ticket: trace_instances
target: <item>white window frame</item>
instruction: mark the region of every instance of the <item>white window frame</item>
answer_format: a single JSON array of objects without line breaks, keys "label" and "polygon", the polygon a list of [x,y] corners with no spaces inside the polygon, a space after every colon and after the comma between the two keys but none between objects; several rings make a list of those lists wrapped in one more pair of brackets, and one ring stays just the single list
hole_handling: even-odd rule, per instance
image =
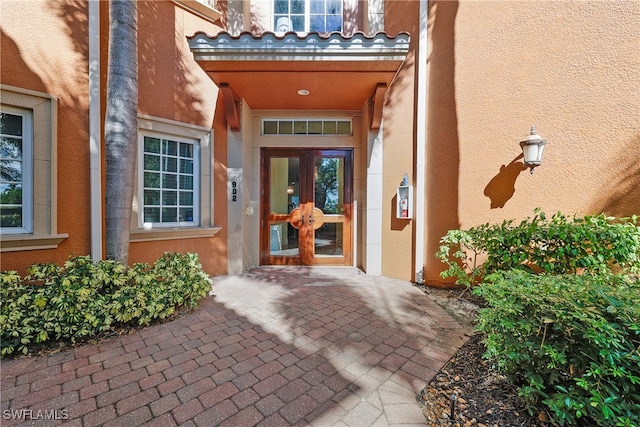
[{"label": "white window frame", "polygon": [[22,208],[22,227],[0,227],[0,234],[27,234],[33,232],[33,186],[33,114],[32,110],[12,107],[5,105],[0,105],[0,112],[22,117],[22,136],[5,135],[9,137],[22,139],[22,198],[21,202]]},{"label": "white window frame", "polygon": [[[200,150],[200,141],[195,139],[187,138],[145,130],[141,130],[139,133],[140,140],[138,165],[140,165],[140,170],[138,184],[138,188],[140,211],[138,221],[138,227],[145,229],[161,228],[182,227],[194,227],[200,225],[200,165],[201,161]],[[192,144],[194,146],[193,155],[193,206],[193,217],[192,221],[163,222],[144,222],[144,210],[145,206],[144,199],[144,153],[144,141],[145,137],[157,138],[163,141],[174,141],[180,143]],[[177,202],[176,209],[179,209],[179,195],[177,195]],[[165,173],[160,171],[161,181]],[[165,153],[161,153],[161,158],[166,157]],[[162,209],[162,200],[160,200],[160,209]],[[175,191],[179,194],[178,187]],[[162,194],[162,186],[160,190]]]},{"label": "white window frame", "polygon": [[[305,4],[304,21],[304,29],[301,31],[296,31],[297,33],[306,33],[311,32],[310,26],[311,24],[311,0],[304,0]],[[273,0],[271,2],[271,15],[270,19],[272,31],[279,34],[283,34],[286,31],[282,31],[276,28],[275,16],[280,14],[276,14],[275,9],[275,1]],[[341,12],[340,16],[341,22],[341,28],[340,32],[344,31],[345,24],[344,19],[344,12],[345,6],[343,0],[341,0]],[[287,31],[295,31],[290,27]],[[290,12],[286,14],[289,16],[292,14]],[[326,11],[324,15],[326,18]]]}]

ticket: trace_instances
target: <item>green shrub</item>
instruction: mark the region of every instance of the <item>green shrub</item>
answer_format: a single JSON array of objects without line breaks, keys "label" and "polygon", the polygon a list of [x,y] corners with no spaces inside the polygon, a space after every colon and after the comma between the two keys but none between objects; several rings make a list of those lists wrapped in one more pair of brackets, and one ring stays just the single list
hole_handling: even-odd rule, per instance
[{"label": "green shrub", "polygon": [[0,326],[2,333],[2,356],[16,351],[27,353],[30,345],[63,338],[74,342],[78,339],[95,335],[110,328],[112,321],[108,306],[109,298],[100,293],[103,282],[99,279],[116,263],[109,261],[103,261],[94,265],[88,257],[78,257],[67,260],[62,267],[51,263],[31,265],[26,276],[23,280],[14,272],[2,272],[3,287],[0,291],[2,306],[0,314]]},{"label": "green shrub", "polygon": [[554,422],[560,425],[575,425],[587,417],[604,426],[636,426],[640,424],[640,279],[636,276],[605,273],[589,275],[537,275],[518,270],[494,274],[473,290],[487,301],[489,308],[481,310],[478,319],[478,329],[486,333],[486,357],[494,360],[498,369],[510,376],[521,388],[521,393],[533,402],[541,402],[549,408]]},{"label": "green shrub", "polygon": [[26,354],[31,346],[53,340],[68,340],[75,343],[78,339],[90,337],[124,324],[146,325],[156,319],[163,319],[173,314],[177,309],[194,307],[211,288],[211,281],[203,270],[195,254],[166,253],[151,266],[144,264],[136,264],[129,269],[114,261],[101,261],[94,264],[88,256],[70,258],[61,267],[51,263],[32,265],[24,279],[13,271],[0,273],[0,300],[2,305],[0,312],[0,345],[3,356],[18,352]]},{"label": "green shrub", "polygon": [[545,213],[536,210],[536,215],[517,224],[512,219],[498,224],[486,224],[466,230],[451,230],[441,240],[442,244],[436,256],[448,266],[440,275],[444,278],[456,277],[456,283],[470,286],[482,281],[485,276],[494,272],[515,269],[553,274],[615,272],[640,273],[640,230],[637,217],[625,218],[614,218],[601,215],[570,218],[558,213],[547,219]]},{"label": "green shrub", "polygon": [[211,280],[203,270],[196,254],[171,254],[167,253],[155,262],[153,266],[145,264],[136,264],[128,272],[132,286],[125,286],[120,288],[113,293],[111,306],[113,315],[121,322],[135,321],[140,325],[146,325],[156,319],[163,319],[171,315],[179,308],[191,308],[196,306],[199,300],[211,290]]}]

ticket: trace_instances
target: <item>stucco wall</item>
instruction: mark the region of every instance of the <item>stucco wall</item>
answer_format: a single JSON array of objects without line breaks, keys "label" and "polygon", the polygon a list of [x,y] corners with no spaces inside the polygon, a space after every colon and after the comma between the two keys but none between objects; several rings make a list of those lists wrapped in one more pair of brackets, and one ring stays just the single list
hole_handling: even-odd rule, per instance
[{"label": "stucco wall", "polygon": [[[429,56],[426,94],[416,94],[416,44],[418,39],[420,3],[416,0],[387,1],[384,10],[385,31],[392,36],[403,30],[411,33],[412,47],[387,96],[384,113],[383,171],[382,274],[410,280],[414,271],[415,221],[426,221],[425,279],[438,282],[442,266],[434,257],[440,237],[449,229],[530,216],[534,208],[580,214],[603,212],[621,217],[640,212],[640,26],[640,3],[634,0],[520,1],[433,0],[429,2]],[[25,14],[23,1],[2,0],[2,12],[0,81],[4,84],[40,91],[58,97],[58,233],[70,234],[57,250],[2,253],[2,268],[23,270],[33,262],[62,261],[70,254],[86,254],[90,252],[89,196],[87,3],[31,1]],[[199,252],[206,269],[212,274],[224,273],[227,265],[227,133],[223,107],[214,84],[197,65],[187,47],[186,37],[200,30],[212,34],[220,29],[167,2],[140,2],[140,113],[214,128],[213,146],[214,202],[213,225],[224,228],[214,239],[191,239],[131,244],[131,261],[154,261],[165,249]],[[415,123],[421,119],[427,124],[426,171],[426,217],[402,222],[394,219],[394,192],[405,171],[413,184],[415,175]],[[548,141],[543,163],[532,176],[522,167],[518,142],[526,136],[532,123]],[[107,2],[102,4],[102,86],[106,85]],[[416,98],[427,96],[427,117],[415,119]]]},{"label": "stucco wall", "polygon": [[[2,15],[0,80],[3,84],[48,93],[58,98],[57,203],[57,232],[70,234],[57,249],[2,253],[2,270],[15,269],[23,273],[34,262],[63,262],[69,255],[85,255],[91,252],[90,218],[88,76],[88,2],[72,2],[30,1],[26,10],[24,1],[3,0],[0,5]],[[213,275],[227,272],[226,129],[223,106],[218,101],[218,89],[195,61],[185,38],[199,31],[214,33],[220,30],[218,26],[197,17],[168,1],[140,1],[138,25],[139,59],[139,110],[141,114],[207,127],[213,127],[213,157],[210,161],[213,175],[213,226],[224,227],[215,237],[134,243],[130,246],[130,262],[154,262],[164,251],[197,252],[206,271]],[[101,89],[103,118],[108,54],[108,2],[100,2],[101,48]]]},{"label": "stucco wall", "polygon": [[383,115],[384,124],[383,143],[383,189],[382,222],[382,275],[408,280],[413,280],[414,264],[414,222],[422,219],[404,220],[396,219],[396,190],[402,181],[404,173],[408,173],[410,185],[414,185],[415,162],[414,127],[416,53],[418,36],[419,1],[393,1],[385,3],[384,30],[389,36],[395,36],[401,32],[409,32],[411,37],[411,46],[405,62],[398,72],[386,96]]},{"label": "stucco wall", "polygon": [[34,262],[62,262],[71,254],[86,254],[90,253],[89,193],[88,94],[88,55],[87,2],[69,2],[30,1],[27,14],[24,1],[3,0],[0,5],[2,20],[1,39],[0,82],[7,85],[47,93],[58,98],[57,150],[57,195],[58,199],[57,222],[57,233],[68,233],[69,237],[55,249],[2,253],[0,269],[5,270],[13,269],[23,272]]},{"label": "stucco wall", "polygon": [[[506,1],[433,1],[430,5],[430,40],[427,187],[431,192],[427,221],[431,226],[442,211],[451,214],[449,226],[466,228],[483,223],[530,216],[537,206],[549,213],[583,214],[603,212],[621,217],[640,213],[640,26],[640,4],[636,1]],[[519,142],[526,136],[532,123],[547,141],[543,164],[531,175],[523,169]],[[426,263],[428,279],[436,280],[441,265],[433,256],[445,227],[428,228]],[[437,200],[433,207],[433,191],[450,193],[451,197]]]},{"label": "stucco wall", "polygon": [[212,35],[220,31],[219,27],[203,20],[167,1],[138,1],[139,81],[139,113],[194,125],[214,128],[212,143],[213,147],[211,163],[213,180],[213,225],[223,229],[212,238],[188,238],[176,240],[131,243],[130,248],[130,262],[153,262],[166,251],[198,253],[204,269],[211,275],[227,273],[227,150],[227,131],[222,104],[218,104],[218,88],[195,61],[188,47],[187,37],[201,31]]}]

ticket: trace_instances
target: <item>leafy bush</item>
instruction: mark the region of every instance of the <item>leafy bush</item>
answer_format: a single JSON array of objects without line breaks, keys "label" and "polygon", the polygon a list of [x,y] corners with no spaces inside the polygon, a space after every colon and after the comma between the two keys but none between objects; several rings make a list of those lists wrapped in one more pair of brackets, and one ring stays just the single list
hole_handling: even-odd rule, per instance
[{"label": "leafy bush", "polygon": [[114,261],[101,261],[94,264],[88,256],[70,258],[61,267],[52,263],[32,265],[24,279],[14,271],[0,273],[0,298],[2,306],[0,312],[0,344],[3,356],[18,352],[27,353],[31,345],[62,339],[73,341],[83,338],[90,337],[127,323],[146,325],[156,319],[163,319],[173,314],[177,309],[194,307],[211,289],[211,281],[203,270],[195,254],[166,253],[151,266],[147,264],[136,264],[129,269]]},{"label": "leafy bush", "polygon": [[449,267],[440,274],[444,278],[456,277],[456,283],[471,286],[482,281],[485,276],[494,272],[515,269],[553,274],[614,272],[640,273],[640,230],[637,217],[619,219],[602,215],[569,218],[557,212],[549,221],[544,213],[536,209],[536,215],[517,224],[511,219],[498,224],[486,224],[466,230],[451,230],[441,240],[442,244],[436,256]]},{"label": "leafy bush", "polygon": [[576,425],[587,418],[601,425],[638,426],[640,419],[640,230],[637,217],[617,219],[601,215],[570,218],[558,213],[549,218],[537,209],[534,216],[517,224],[511,220],[496,224],[486,224],[466,230],[451,230],[441,240],[442,245],[437,255],[448,267],[440,276],[456,279],[456,283],[474,287],[474,292],[485,299],[488,306],[479,313],[477,329],[486,333],[486,357],[495,361],[496,367],[520,386],[520,392],[534,404],[542,403],[549,408],[554,422],[560,425]]},{"label": "leafy bush", "polygon": [[640,279],[636,276],[605,273],[590,275],[536,275],[517,270],[494,274],[473,291],[487,300],[489,308],[481,310],[478,320],[478,329],[487,334],[485,357],[495,359],[498,369],[509,375],[521,388],[521,393],[532,401],[540,401],[550,409],[553,420],[560,425],[575,425],[585,418],[590,418],[600,425],[613,426],[636,426],[640,424]]}]

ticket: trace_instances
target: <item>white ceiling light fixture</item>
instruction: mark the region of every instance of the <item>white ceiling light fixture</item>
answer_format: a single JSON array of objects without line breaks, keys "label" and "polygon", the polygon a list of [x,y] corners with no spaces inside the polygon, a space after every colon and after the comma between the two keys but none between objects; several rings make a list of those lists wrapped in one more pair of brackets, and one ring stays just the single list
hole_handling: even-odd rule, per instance
[{"label": "white ceiling light fixture", "polygon": [[297,91],[298,95],[305,96],[309,95],[310,91],[305,89],[301,89]]}]

